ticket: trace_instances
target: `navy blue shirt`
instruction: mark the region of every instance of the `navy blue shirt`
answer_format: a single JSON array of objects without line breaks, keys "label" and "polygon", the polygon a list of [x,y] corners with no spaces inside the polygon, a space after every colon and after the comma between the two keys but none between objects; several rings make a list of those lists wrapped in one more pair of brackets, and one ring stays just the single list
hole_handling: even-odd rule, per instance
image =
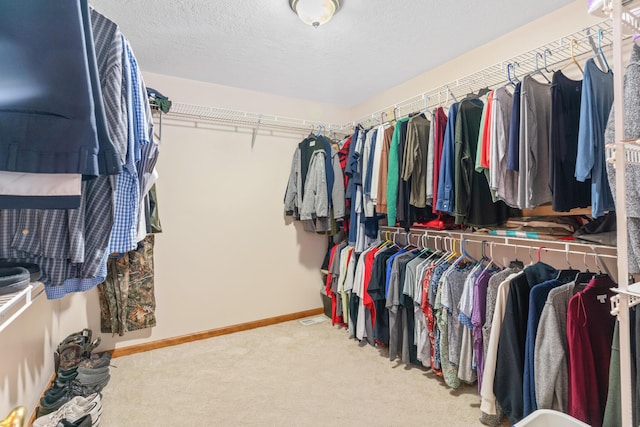
[{"label": "navy blue shirt", "polygon": [[438,181],[438,193],[437,197],[436,210],[442,212],[450,214],[454,213],[454,197],[455,183],[454,179],[455,165],[454,161],[455,157],[455,124],[458,111],[459,103],[455,103],[450,106],[448,117],[447,126],[445,131],[442,156],[440,170]]},{"label": "navy blue shirt", "polygon": [[519,171],[519,140],[520,118],[520,105],[521,83],[518,83],[515,87],[513,98],[513,102],[511,119],[509,133],[509,138],[507,154],[507,170],[515,171]]}]

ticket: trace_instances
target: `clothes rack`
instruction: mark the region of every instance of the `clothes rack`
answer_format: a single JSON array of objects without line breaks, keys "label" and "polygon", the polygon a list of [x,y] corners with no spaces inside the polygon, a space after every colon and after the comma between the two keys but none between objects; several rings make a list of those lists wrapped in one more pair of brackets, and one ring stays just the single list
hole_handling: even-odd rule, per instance
[{"label": "clothes rack", "polygon": [[617,260],[616,247],[569,241],[534,239],[528,239],[524,237],[499,236],[456,230],[426,230],[413,228],[406,232],[403,228],[382,226],[379,231],[379,237],[394,240],[400,236],[401,243],[412,243],[412,236],[423,236],[436,242],[440,239],[453,239],[470,242],[479,243],[485,242],[514,248],[533,249],[537,250],[541,249],[552,252],[565,253],[576,253],[589,255],[593,257],[606,273],[613,277],[606,265],[604,259]]},{"label": "clothes rack", "polygon": [[240,127],[259,128],[286,132],[303,133],[315,132],[322,128],[327,133],[334,133],[343,135],[351,131],[351,126],[325,122],[258,113],[221,108],[177,102],[173,102],[171,110],[167,114],[167,118],[174,119],[191,120],[195,119],[201,121],[218,124]]}]

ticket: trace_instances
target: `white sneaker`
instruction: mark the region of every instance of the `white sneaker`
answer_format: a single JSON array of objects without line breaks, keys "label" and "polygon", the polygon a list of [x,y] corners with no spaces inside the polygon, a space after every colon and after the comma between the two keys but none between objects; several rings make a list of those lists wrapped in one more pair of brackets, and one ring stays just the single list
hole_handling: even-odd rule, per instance
[{"label": "white sneaker", "polygon": [[92,396],[93,401],[80,397],[80,405],[73,403],[73,399],[69,402],[68,402],[55,412],[36,419],[33,424],[33,427],[56,427],[61,420],[65,419],[70,422],[74,422],[86,415],[91,414],[92,423],[97,419],[102,412],[102,408],[101,401]]}]

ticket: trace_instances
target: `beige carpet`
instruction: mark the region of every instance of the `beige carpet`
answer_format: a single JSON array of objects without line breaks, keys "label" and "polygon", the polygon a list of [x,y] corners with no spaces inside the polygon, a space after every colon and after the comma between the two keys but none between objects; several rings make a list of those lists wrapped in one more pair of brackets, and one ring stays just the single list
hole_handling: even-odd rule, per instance
[{"label": "beige carpet", "polygon": [[475,386],[466,386],[454,391],[427,370],[391,362],[381,350],[349,340],[344,330],[332,327],[329,320],[306,327],[296,321],[114,359],[111,382],[104,390],[102,427],[187,426],[456,426],[479,426],[479,399]]}]

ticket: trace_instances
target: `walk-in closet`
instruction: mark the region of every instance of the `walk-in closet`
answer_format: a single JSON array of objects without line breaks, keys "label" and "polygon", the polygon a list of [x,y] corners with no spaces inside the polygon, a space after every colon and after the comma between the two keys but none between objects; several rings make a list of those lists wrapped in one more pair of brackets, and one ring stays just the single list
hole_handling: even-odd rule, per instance
[{"label": "walk-in closet", "polygon": [[0,10],[0,427],[224,425],[243,426],[640,426],[640,199],[640,2],[633,0],[494,0],[476,3],[363,0],[204,1],[4,0]]}]

